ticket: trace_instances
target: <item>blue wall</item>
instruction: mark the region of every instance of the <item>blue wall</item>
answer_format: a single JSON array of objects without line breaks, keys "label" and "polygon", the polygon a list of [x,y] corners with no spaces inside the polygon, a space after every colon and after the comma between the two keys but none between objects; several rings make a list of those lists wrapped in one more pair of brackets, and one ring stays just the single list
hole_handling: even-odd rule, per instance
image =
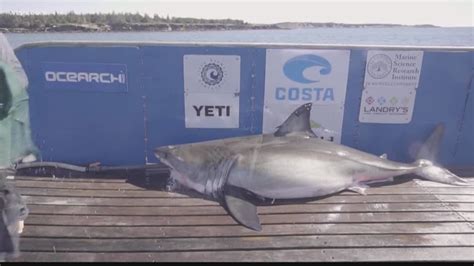
[{"label": "blue wall", "polygon": [[[152,151],[156,146],[262,133],[266,47],[237,46],[190,46],[117,44],[111,45],[78,45],[56,44],[51,46],[42,45],[22,46],[16,52],[30,79],[30,108],[33,137],[42,154],[43,160],[64,162],[83,165],[99,161],[105,165],[125,165],[157,162]],[[437,123],[445,122],[446,130],[441,148],[440,163],[451,166],[474,166],[474,86],[472,82],[474,55],[473,51],[426,50],[423,57],[423,63],[412,121],[407,124],[377,124],[359,123],[358,119],[365,69],[366,57],[368,48],[341,48],[333,47],[329,49],[350,49],[351,53],[342,134],[342,143],[375,154],[387,153],[390,159],[408,162],[413,159],[410,152],[428,136]],[[183,71],[183,58],[185,54],[239,55],[241,59],[240,129],[207,129],[185,128],[184,122]],[[50,62],[92,64],[126,65],[128,82],[125,90],[62,90],[47,88],[44,81],[44,67]]]}]

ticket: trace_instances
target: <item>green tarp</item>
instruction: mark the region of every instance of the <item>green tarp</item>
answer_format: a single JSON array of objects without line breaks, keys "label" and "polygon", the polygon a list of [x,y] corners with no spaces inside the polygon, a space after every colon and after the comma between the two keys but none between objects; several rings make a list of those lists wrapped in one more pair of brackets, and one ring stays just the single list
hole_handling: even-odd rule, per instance
[{"label": "green tarp", "polygon": [[15,162],[30,154],[37,154],[37,150],[31,138],[29,115],[27,87],[28,82],[21,66],[3,34],[0,34],[0,168],[6,168],[10,166]]}]

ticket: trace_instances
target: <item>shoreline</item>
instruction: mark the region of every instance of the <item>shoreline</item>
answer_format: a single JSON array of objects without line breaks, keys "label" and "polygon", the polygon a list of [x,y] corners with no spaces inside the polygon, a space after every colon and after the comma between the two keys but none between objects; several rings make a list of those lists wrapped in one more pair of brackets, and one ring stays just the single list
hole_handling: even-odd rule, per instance
[{"label": "shoreline", "polygon": [[170,23],[146,24],[137,23],[133,24],[107,25],[85,24],[64,24],[32,29],[30,28],[0,28],[1,33],[79,33],[97,33],[120,32],[189,32],[212,31],[225,31],[248,30],[284,30],[307,29],[354,29],[377,28],[445,28],[431,25],[409,25],[387,24],[343,24],[321,23],[288,23],[266,24],[192,24]]}]

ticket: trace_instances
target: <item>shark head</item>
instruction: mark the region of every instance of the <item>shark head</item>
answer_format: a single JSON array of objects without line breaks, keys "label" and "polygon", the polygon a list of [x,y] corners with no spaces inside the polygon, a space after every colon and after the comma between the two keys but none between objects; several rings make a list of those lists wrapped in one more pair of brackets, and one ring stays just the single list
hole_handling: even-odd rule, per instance
[{"label": "shark head", "polygon": [[311,102],[300,106],[290,114],[286,120],[280,125],[274,133],[261,135],[240,137],[216,140],[204,142],[159,147],[155,149],[155,156],[163,163],[171,168],[170,176],[183,186],[204,194],[211,195],[222,202],[233,217],[242,224],[254,230],[262,230],[254,204],[247,200],[245,193],[231,185],[227,184],[229,174],[242,158],[242,153],[247,155],[248,151],[269,143],[273,143],[286,137],[301,138],[312,138],[317,137],[311,129],[310,118]]},{"label": "shark head", "polygon": [[190,188],[207,195],[211,195],[219,199],[226,179],[229,171],[237,157],[234,152],[226,148],[224,141],[222,145],[196,144],[186,144],[160,147],[155,150],[155,155],[165,164],[171,168],[170,177],[186,187]]},{"label": "shark head", "polygon": [[[193,154],[193,150],[190,146],[182,145],[170,145],[161,147],[155,149],[155,154],[158,159],[163,163],[170,167],[172,171],[177,172],[186,177],[192,176],[192,173],[196,171],[194,165],[199,165],[199,162],[193,163],[197,154]],[[195,153],[197,151],[194,149]]]}]

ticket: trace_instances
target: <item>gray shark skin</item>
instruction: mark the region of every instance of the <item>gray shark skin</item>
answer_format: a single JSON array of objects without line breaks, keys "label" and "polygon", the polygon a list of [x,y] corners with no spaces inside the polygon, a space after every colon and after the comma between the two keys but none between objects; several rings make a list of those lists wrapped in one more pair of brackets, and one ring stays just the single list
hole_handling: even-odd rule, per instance
[{"label": "gray shark skin", "polygon": [[[345,190],[350,190],[363,194],[368,183],[388,180],[396,176],[408,174],[415,174],[432,181],[456,185],[469,185],[468,182],[429,160],[421,158],[410,164],[388,160],[385,154],[380,157],[342,145],[319,139],[311,130],[309,120],[311,104],[307,103],[296,109],[275,133],[217,140],[171,146],[166,146],[155,149],[155,154],[160,160],[171,168],[171,178],[186,187],[219,200],[239,223],[251,229],[260,231],[261,227],[255,205],[246,199],[245,192],[250,192],[260,197],[274,199],[290,199],[319,197],[333,194]],[[428,156],[429,151],[435,151],[443,133],[444,126],[438,125],[418,154]]]}]

